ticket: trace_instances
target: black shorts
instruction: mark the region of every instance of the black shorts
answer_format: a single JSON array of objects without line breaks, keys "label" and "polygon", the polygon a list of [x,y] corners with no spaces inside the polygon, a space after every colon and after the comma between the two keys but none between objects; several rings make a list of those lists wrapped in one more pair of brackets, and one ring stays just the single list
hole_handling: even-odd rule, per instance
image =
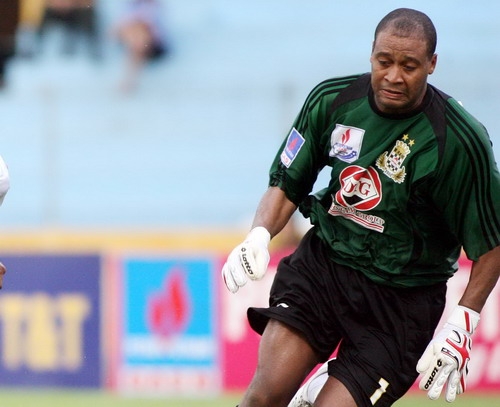
[{"label": "black shorts", "polygon": [[349,390],[355,399],[358,406],[372,406],[376,400],[376,406],[389,406],[405,394],[417,378],[416,365],[431,338],[444,310],[446,293],[446,283],[416,288],[396,288],[375,284],[360,272],[334,263],[329,259],[327,249],[312,229],[306,235],[295,252],[281,261],[271,289],[269,308],[248,308],[248,318],[252,329],[261,334],[270,318],[278,320],[301,331],[322,361],[326,361],[338,347],[337,358],[329,364],[329,374],[340,380]]}]

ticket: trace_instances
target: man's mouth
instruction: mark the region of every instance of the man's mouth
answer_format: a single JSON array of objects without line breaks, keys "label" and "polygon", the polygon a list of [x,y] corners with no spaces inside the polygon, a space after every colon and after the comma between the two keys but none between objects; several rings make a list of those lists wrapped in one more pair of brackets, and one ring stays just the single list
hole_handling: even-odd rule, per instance
[{"label": "man's mouth", "polygon": [[391,98],[399,98],[405,94],[401,91],[389,89],[382,89],[381,92],[384,96]]}]

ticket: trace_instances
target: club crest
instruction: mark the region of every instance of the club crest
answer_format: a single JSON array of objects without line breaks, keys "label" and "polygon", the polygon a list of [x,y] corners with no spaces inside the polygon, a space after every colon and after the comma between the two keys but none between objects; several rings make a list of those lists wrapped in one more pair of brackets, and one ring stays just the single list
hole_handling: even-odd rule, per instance
[{"label": "club crest", "polygon": [[397,140],[394,146],[390,152],[385,152],[379,156],[376,162],[376,166],[383,171],[383,173],[397,183],[403,183],[406,175],[406,170],[402,163],[411,152],[410,146],[414,145],[414,140],[410,140],[407,145],[406,143],[409,139],[409,135],[405,134],[402,140]]}]

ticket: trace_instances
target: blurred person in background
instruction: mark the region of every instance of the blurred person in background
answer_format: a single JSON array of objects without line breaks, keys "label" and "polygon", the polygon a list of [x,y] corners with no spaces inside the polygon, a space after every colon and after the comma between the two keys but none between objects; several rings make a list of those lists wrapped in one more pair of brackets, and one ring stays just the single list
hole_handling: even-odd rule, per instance
[{"label": "blurred person in background", "polygon": [[113,26],[112,30],[112,34],[123,47],[126,53],[126,64],[124,77],[120,85],[120,89],[125,93],[135,90],[138,84],[140,73],[146,63],[157,60],[167,55],[170,52],[164,20],[164,11],[161,2],[154,0],[132,0],[126,2],[122,13]]},{"label": "blurred person in background", "polygon": [[45,2],[47,0],[20,0],[20,19],[18,31],[18,37],[17,52],[19,56],[26,58],[30,58],[34,56],[36,48],[36,38],[40,27],[44,12]]},{"label": "blurred person in background", "polygon": [[0,89],[4,88],[7,82],[6,75],[6,70],[9,60],[16,54],[16,36],[19,22],[20,10],[20,5],[19,0],[1,0],[0,3]]},{"label": "blurred person in background", "polygon": [[46,34],[48,30],[54,26],[62,28],[63,39],[62,48],[63,55],[73,55],[76,53],[78,41],[82,38],[86,40],[91,57],[97,59],[101,57],[100,48],[100,41],[96,5],[94,0],[45,0],[45,4],[43,14],[38,33],[41,39]]}]

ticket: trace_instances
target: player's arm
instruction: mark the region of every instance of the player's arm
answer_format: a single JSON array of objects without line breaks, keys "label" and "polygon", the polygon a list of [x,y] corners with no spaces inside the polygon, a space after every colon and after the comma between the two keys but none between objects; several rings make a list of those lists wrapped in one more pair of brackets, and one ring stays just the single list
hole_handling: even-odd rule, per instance
[{"label": "player's arm", "polygon": [[296,209],[296,205],[294,204],[286,197],[285,192],[278,187],[270,187],[263,196],[256,211],[251,230],[246,237],[243,243],[237,246],[230,254],[222,270],[222,277],[229,291],[233,293],[237,292],[240,287],[246,284],[248,279],[254,280],[258,280],[262,278],[266,272],[270,257],[268,247],[270,240],[282,230],[289,220]]},{"label": "player's arm", "polygon": [[466,378],[468,371],[468,365],[472,343],[472,336],[479,322],[481,311],[488,297],[498,281],[500,274],[500,245],[479,257],[473,264],[471,271],[470,278],[459,304],[453,311],[444,326],[427,347],[417,365],[417,371],[423,374],[420,384],[420,388],[428,392],[429,398],[437,400],[446,384],[446,400],[450,402],[454,400],[457,394],[463,393],[466,388]]},{"label": "player's arm", "polygon": [[470,278],[459,304],[474,310],[479,313],[480,313],[488,297],[495,286],[500,276],[500,245],[481,256],[477,261],[473,263],[471,271]]},{"label": "player's arm", "polygon": [[271,238],[277,235],[284,227],[288,222],[295,211],[297,207],[286,196],[285,192],[280,187],[270,187],[265,193],[262,198],[257,209],[252,226],[252,229],[256,227],[264,227],[269,233]]}]

